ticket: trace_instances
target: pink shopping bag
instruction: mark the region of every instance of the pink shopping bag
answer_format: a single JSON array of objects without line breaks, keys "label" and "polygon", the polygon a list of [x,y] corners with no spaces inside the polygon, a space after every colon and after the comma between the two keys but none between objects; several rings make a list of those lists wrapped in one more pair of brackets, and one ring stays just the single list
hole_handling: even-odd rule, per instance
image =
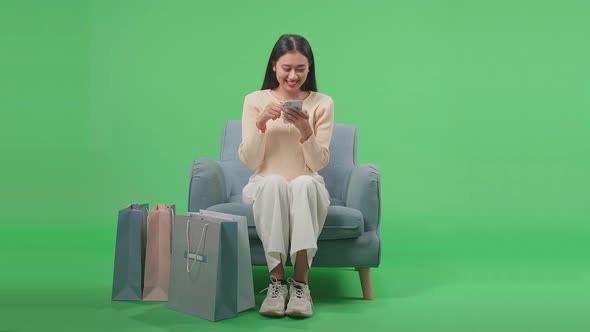
[{"label": "pink shopping bag", "polygon": [[167,205],[158,204],[149,212],[148,219],[144,280],[143,301],[168,301],[168,297],[170,266],[172,223],[174,222],[175,208],[174,204]]}]

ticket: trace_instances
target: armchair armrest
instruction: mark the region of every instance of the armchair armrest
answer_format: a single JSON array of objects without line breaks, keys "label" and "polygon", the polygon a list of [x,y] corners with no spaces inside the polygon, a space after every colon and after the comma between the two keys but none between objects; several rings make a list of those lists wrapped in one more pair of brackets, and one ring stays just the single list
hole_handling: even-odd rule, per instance
[{"label": "armchair armrest", "polygon": [[225,178],[219,161],[203,158],[198,158],[193,160],[191,176],[189,188],[189,194],[188,211],[192,212],[207,208],[213,205],[220,204],[225,202]]},{"label": "armchair armrest", "polygon": [[380,170],[375,164],[363,164],[355,167],[351,173],[345,202],[346,206],[355,209],[360,210],[363,216],[365,224],[365,231],[378,230],[380,219],[380,209],[381,205],[380,198]]}]

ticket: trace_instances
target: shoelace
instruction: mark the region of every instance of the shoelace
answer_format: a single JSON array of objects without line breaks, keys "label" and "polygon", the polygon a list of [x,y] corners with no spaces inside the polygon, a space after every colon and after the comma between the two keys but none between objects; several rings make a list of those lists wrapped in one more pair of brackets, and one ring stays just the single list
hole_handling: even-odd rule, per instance
[{"label": "shoelace", "polygon": [[302,287],[298,287],[296,286],[294,287],[296,292],[295,296],[296,295],[299,298],[303,298],[303,296],[304,292]]},{"label": "shoelace", "polygon": [[[295,292],[295,296],[299,298],[304,298],[304,293],[305,295],[304,289],[308,287],[308,286],[295,281],[294,279],[290,278],[288,280],[289,283],[294,285]],[[313,304],[311,297],[309,297],[309,301]]]},{"label": "shoelace", "polygon": [[276,277],[272,276],[271,277],[271,284],[266,288],[259,292],[260,293],[262,293],[270,289],[270,295],[272,298],[276,298],[280,296],[281,295],[280,290],[281,284]]}]

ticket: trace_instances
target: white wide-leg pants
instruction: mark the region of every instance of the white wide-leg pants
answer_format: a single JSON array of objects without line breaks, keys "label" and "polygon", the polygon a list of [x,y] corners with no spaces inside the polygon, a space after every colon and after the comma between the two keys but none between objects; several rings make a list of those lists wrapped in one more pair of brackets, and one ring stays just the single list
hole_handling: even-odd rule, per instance
[{"label": "white wide-leg pants", "polygon": [[285,267],[287,251],[289,252],[292,264],[295,264],[296,253],[301,250],[307,250],[309,268],[317,251],[317,240],[325,222],[330,201],[330,197],[322,177],[318,175],[312,176],[307,175],[297,177],[289,181],[284,177],[279,175],[271,175],[267,176],[253,175],[243,190],[243,200],[245,204],[253,204],[253,212],[257,233],[262,242],[269,271],[273,270],[281,261]]}]

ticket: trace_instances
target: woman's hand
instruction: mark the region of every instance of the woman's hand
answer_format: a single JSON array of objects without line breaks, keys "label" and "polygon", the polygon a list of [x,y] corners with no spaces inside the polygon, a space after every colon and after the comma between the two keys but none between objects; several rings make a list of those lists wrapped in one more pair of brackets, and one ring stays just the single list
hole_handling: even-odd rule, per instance
[{"label": "woman's hand", "polygon": [[311,135],[313,131],[309,122],[309,116],[308,112],[295,108],[290,108],[287,112],[283,112],[283,116],[287,121],[295,126],[299,131],[301,136],[300,141],[302,143],[306,141]]},{"label": "woman's hand", "polygon": [[283,102],[273,102],[268,104],[262,112],[258,115],[257,120],[257,126],[260,128],[266,128],[266,123],[270,120],[275,120],[281,117],[281,112],[283,108]]}]

